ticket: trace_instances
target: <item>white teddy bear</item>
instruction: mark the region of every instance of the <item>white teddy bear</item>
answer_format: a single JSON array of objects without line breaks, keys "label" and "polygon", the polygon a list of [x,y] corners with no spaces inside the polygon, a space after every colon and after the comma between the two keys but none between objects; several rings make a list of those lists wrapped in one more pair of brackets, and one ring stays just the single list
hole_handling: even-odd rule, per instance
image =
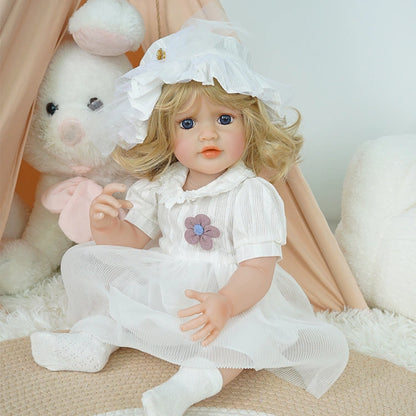
[{"label": "white teddy bear", "polygon": [[337,240],[354,274],[366,300],[370,306],[398,313],[416,321],[416,135],[401,135],[399,136],[388,136],[364,142],[352,159],[345,178],[343,191],[341,220],[335,232]]},{"label": "white teddy bear", "polygon": [[[89,241],[90,237],[88,210],[90,202],[101,190],[103,185],[114,181],[128,183],[132,181],[109,157],[105,157],[92,145],[91,138],[97,135],[97,113],[112,99],[116,79],[132,67],[124,52],[138,49],[144,37],[144,23],[138,11],[125,0],[89,0],[70,18],[69,29],[72,36],[62,42],[50,63],[40,88],[23,158],[42,174],[37,187],[34,205],[20,238],[2,241],[0,252],[0,294],[14,294],[50,276],[58,269],[63,253],[75,242]],[[25,213],[16,199],[9,229],[18,229],[16,212]]]}]

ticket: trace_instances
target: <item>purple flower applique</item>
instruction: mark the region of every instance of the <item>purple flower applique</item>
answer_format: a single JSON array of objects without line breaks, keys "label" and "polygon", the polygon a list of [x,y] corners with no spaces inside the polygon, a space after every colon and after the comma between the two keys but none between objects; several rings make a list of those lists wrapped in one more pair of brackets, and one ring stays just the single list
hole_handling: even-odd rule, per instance
[{"label": "purple flower applique", "polygon": [[211,220],[207,215],[203,214],[199,214],[194,217],[188,217],[185,221],[185,225],[187,229],[184,236],[186,241],[191,244],[195,244],[199,243],[202,249],[206,250],[210,250],[213,245],[212,239],[219,237],[220,231],[215,227],[211,225]]}]

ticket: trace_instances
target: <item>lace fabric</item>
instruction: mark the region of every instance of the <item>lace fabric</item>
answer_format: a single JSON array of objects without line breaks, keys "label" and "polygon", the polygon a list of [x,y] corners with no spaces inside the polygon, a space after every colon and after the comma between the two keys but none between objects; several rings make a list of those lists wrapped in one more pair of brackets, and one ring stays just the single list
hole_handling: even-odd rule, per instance
[{"label": "lace fabric", "polygon": [[180,31],[156,41],[147,50],[139,66],[125,74],[118,80],[114,101],[102,110],[99,123],[102,131],[96,144],[102,153],[110,153],[117,144],[128,149],[144,140],[147,133],[147,122],[159,97],[164,84],[184,83],[194,80],[205,85],[213,85],[215,78],[227,93],[239,93],[257,97],[271,110],[270,114],[280,113],[282,98],[288,90],[287,86],[266,78],[252,69],[249,62],[249,54],[246,48],[233,34],[239,31],[228,22],[218,22],[190,19]]}]

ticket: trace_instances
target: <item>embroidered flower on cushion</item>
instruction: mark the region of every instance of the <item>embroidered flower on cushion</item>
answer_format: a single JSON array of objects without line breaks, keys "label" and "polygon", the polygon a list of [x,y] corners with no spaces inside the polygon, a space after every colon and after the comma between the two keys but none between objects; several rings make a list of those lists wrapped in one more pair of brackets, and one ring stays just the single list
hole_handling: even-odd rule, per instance
[{"label": "embroidered flower on cushion", "polygon": [[188,217],[185,221],[185,225],[187,229],[184,236],[186,241],[191,244],[195,244],[199,243],[202,249],[206,250],[210,250],[213,245],[212,239],[219,237],[220,231],[215,227],[211,225],[211,220],[207,215],[203,214],[199,214],[194,217]]}]

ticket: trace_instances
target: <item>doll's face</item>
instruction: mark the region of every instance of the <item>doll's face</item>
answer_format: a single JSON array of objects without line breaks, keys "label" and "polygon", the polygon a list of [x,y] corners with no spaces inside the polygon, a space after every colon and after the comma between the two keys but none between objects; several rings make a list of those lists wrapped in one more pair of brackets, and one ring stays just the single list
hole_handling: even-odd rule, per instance
[{"label": "doll's face", "polygon": [[183,110],[178,113],[175,118],[173,147],[176,158],[185,166],[189,168],[190,174],[194,172],[210,175],[214,179],[240,160],[245,150],[245,133],[242,115],[239,111],[224,105],[216,104],[203,95],[199,95],[191,102],[186,103]]}]

